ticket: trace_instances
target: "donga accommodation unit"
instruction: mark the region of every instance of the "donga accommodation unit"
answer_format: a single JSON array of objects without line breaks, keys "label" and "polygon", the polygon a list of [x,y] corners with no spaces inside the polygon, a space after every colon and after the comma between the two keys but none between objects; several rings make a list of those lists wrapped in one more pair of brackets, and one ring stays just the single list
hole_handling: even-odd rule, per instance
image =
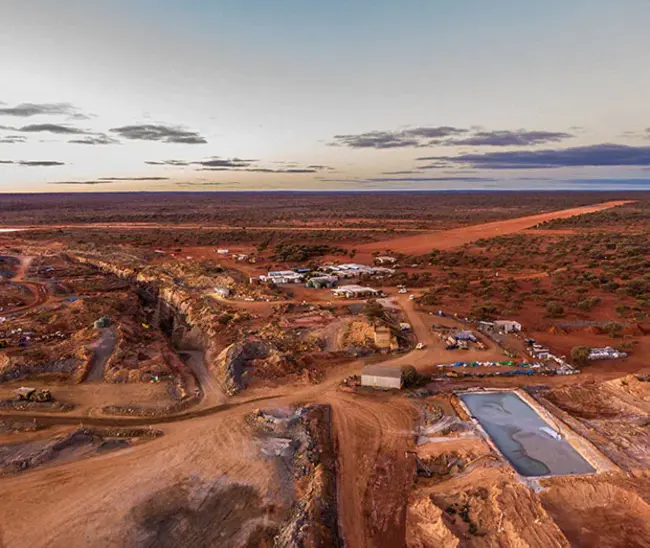
[{"label": "donga accommodation unit", "polygon": [[589,360],[610,359],[615,359],[627,357],[627,353],[615,349],[612,347],[608,346],[603,348],[591,348],[589,355]]},{"label": "donga accommodation unit", "polygon": [[334,276],[316,276],[311,278],[310,278],[306,284],[307,287],[319,289],[324,288],[330,288],[336,286],[338,281],[338,277]]},{"label": "donga accommodation unit", "polygon": [[403,384],[403,375],[402,368],[398,366],[371,365],[364,367],[361,377],[361,385],[372,387],[392,389],[401,389]]},{"label": "donga accommodation unit", "polygon": [[521,324],[515,321],[505,320],[497,320],[493,322],[496,329],[501,332],[505,333],[509,333],[520,332],[522,328]]},{"label": "donga accommodation unit", "polygon": [[462,330],[455,333],[454,332],[453,338],[457,340],[458,341],[466,341],[477,342],[478,339],[476,337],[471,331],[466,330]]},{"label": "donga accommodation unit", "polygon": [[260,276],[260,280],[267,282],[272,282],[276,284],[281,284],[298,283],[305,279],[303,275],[290,270],[285,271],[271,271],[265,276]]},{"label": "donga accommodation unit", "polygon": [[343,285],[332,290],[333,294],[338,297],[353,298],[367,298],[381,296],[382,292],[378,290],[371,288],[358,285]]}]

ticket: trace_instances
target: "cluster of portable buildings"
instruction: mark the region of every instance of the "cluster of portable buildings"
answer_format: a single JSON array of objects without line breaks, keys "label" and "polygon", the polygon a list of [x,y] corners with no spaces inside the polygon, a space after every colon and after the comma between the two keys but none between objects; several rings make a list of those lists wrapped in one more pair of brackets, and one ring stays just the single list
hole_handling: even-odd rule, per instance
[{"label": "cluster of portable buildings", "polygon": [[334,274],[340,278],[346,278],[357,277],[364,274],[369,275],[390,275],[394,274],[395,270],[390,268],[378,266],[370,266],[354,263],[345,263],[347,264],[335,265],[327,265],[320,268],[322,271]]},{"label": "cluster of portable buildings", "polygon": [[318,289],[331,288],[334,295],[338,297],[355,298],[366,298],[384,296],[384,292],[369,287],[353,284],[337,286],[341,279],[358,277],[362,275],[371,275],[378,278],[395,273],[394,269],[370,266],[354,263],[347,263],[339,265],[326,265],[315,270],[308,268],[295,268],[291,270],[270,271],[265,275],[250,278],[251,283],[257,282],[272,283],[277,285],[305,283],[306,287]]},{"label": "cluster of portable buildings", "polygon": [[479,326],[479,329],[488,334],[491,333],[497,333],[508,334],[521,332],[523,326],[518,322],[510,320],[496,320],[491,322],[483,321],[478,322]]},{"label": "cluster of portable buildings", "polygon": [[608,346],[603,348],[590,348],[589,358],[590,360],[615,359],[627,357],[627,353],[618,350],[612,347]]}]

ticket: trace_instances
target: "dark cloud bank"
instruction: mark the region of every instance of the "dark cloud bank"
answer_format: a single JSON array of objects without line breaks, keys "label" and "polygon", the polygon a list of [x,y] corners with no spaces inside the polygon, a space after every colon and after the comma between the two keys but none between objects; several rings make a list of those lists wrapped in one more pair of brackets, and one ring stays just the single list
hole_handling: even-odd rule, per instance
[{"label": "dark cloud bank", "polygon": [[133,140],[154,141],[169,143],[188,144],[206,144],[207,140],[197,132],[189,130],[179,126],[171,126],[159,124],[140,124],[138,125],[131,125],[113,128],[110,131],[117,134],[125,139]]},{"label": "dark cloud bank", "polygon": [[462,154],[458,156],[431,156],[418,158],[419,161],[432,161],[436,163],[423,166],[420,168],[437,167],[444,165],[459,165],[485,169],[537,169],[567,167],[613,166],[634,166],[639,167],[650,166],[650,146],[642,147],[614,144],[600,144],[598,145],[575,147],[564,149],[550,149],[530,151],[522,150],[473,154]]},{"label": "dark cloud bank", "polygon": [[[236,171],[241,172],[264,173],[303,174],[312,173],[316,173],[322,171],[334,171],[333,167],[322,165],[313,165],[282,168],[268,168],[257,165],[259,160],[255,159],[229,158],[214,157],[197,161],[172,160],[154,161],[144,162],[149,165],[178,167],[195,166],[197,171]],[[297,165],[294,162],[290,165]]]},{"label": "dark cloud bank", "polygon": [[333,146],[343,146],[351,148],[368,148],[381,149],[404,148],[419,148],[437,145],[446,146],[492,146],[496,147],[515,146],[528,146],[560,141],[574,137],[570,133],[533,130],[496,130],[492,131],[474,130],[445,126],[437,127],[420,127],[394,131],[375,131],[358,134],[336,135],[329,144]]}]

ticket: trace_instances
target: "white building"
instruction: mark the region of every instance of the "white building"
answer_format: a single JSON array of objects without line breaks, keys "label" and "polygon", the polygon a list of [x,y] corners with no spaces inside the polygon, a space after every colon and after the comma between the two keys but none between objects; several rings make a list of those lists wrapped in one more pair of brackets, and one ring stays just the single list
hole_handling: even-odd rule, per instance
[{"label": "white building", "polygon": [[615,359],[627,357],[627,353],[623,352],[617,350],[609,346],[604,348],[592,348],[590,351],[589,358],[590,360],[611,359]]},{"label": "white building", "polygon": [[263,275],[258,278],[263,281],[268,282],[272,282],[276,284],[282,284],[299,283],[303,281],[304,277],[303,275],[290,270],[285,271],[270,271],[267,275]]},{"label": "white building", "polygon": [[515,321],[505,320],[497,320],[493,322],[496,329],[504,333],[508,333],[521,332],[522,328],[521,324]]},{"label": "white building", "polygon": [[392,366],[372,365],[364,367],[361,377],[361,385],[380,388],[397,389],[401,389],[403,381],[402,376],[402,368],[397,366]]},{"label": "white building", "polygon": [[381,291],[368,287],[357,285],[343,285],[345,286],[340,286],[332,290],[333,294],[338,297],[355,298],[366,298],[383,295]]},{"label": "white building", "polygon": [[377,264],[394,264],[397,262],[397,258],[389,256],[379,256],[374,259]]}]

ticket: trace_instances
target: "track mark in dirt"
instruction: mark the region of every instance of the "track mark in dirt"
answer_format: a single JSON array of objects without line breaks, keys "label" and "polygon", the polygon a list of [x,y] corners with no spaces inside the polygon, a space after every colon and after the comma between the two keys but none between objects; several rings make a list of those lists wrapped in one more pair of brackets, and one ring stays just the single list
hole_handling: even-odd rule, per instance
[{"label": "track mark in dirt", "polygon": [[403,400],[392,400],[381,402],[374,399],[353,400],[338,394],[330,394],[326,401],[333,407],[333,426],[338,448],[338,483],[339,517],[346,545],[358,547],[373,546],[400,546],[403,542],[405,531],[406,505],[414,471],[414,461],[407,456],[407,451],[413,439],[414,411],[411,405]]}]

